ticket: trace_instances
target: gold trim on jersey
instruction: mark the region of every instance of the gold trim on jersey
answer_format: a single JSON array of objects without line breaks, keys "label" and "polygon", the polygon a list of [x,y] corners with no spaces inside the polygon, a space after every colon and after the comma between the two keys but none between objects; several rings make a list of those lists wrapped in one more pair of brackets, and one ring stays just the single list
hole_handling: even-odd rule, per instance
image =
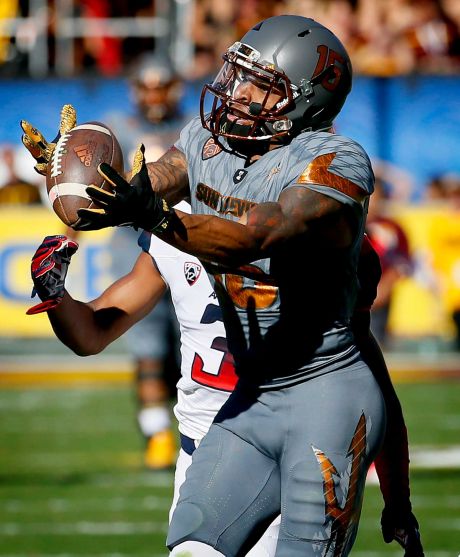
[{"label": "gold trim on jersey", "polygon": [[349,197],[360,203],[366,198],[369,194],[356,184],[350,180],[333,173],[328,170],[337,153],[328,153],[317,157],[312,161],[309,164],[298,178],[297,183],[302,184],[310,184],[323,185],[334,189],[343,193]]}]

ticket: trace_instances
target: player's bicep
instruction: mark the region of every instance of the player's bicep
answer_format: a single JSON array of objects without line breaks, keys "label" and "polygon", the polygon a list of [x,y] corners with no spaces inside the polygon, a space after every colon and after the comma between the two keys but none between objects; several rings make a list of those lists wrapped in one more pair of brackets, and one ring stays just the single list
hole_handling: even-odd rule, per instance
[{"label": "player's bicep", "polygon": [[341,203],[334,199],[301,187],[290,187],[282,192],[277,202],[268,202],[256,205],[248,211],[246,221],[249,234],[253,241],[254,245],[259,246],[259,256],[270,256],[285,248],[292,241],[297,242],[302,238],[308,241],[314,241],[316,245],[343,247],[351,242],[351,229],[348,225],[346,214]]},{"label": "player's bicep", "polygon": [[305,233],[312,240],[327,244],[332,244],[336,247],[345,247],[353,241],[353,225],[349,208],[336,198],[324,194],[301,186],[293,186],[283,191],[279,199],[281,209],[292,230],[289,232],[294,236]]},{"label": "player's bicep", "polygon": [[[340,240],[341,233],[345,235],[342,244],[348,243],[350,236],[354,236],[359,228],[367,208],[368,199],[373,190],[374,177],[369,159],[364,151],[356,144],[339,137],[333,137],[327,151],[318,153],[313,159],[307,160],[300,174],[290,179],[285,188],[280,199],[285,199],[288,205],[293,200],[297,203],[299,216],[309,228],[315,229],[318,222],[321,237],[337,233],[335,240]],[[306,190],[303,194],[299,190]]]},{"label": "player's bicep", "polygon": [[142,252],[138,258],[131,272],[116,281],[98,298],[89,304],[95,313],[95,319],[108,329],[112,330],[113,334],[117,336],[147,315],[155,306],[166,291],[166,285],[148,253]]}]

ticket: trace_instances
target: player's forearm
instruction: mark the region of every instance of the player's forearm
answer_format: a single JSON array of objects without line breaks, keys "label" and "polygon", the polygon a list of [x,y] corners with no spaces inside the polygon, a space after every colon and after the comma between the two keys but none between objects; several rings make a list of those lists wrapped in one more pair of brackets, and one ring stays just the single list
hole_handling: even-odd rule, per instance
[{"label": "player's forearm", "polygon": [[104,329],[98,321],[95,312],[89,304],[78,301],[74,299],[66,292],[62,301],[56,308],[48,312],[48,318],[57,337],[60,341],[78,355],[83,356],[93,355],[102,351],[114,338],[111,338],[109,327]]},{"label": "player's forearm", "polygon": [[190,215],[179,211],[175,211],[176,216],[170,229],[159,237],[174,246],[203,260],[229,265],[240,265],[263,257],[264,252],[263,243],[263,237],[253,228],[245,226],[235,222],[225,220],[218,217],[206,215]]},{"label": "player's forearm", "polygon": [[158,161],[147,163],[147,168],[150,181],[153,189],[157,192],[171,205],[175,204],[189,196],[189,187],[187,165],[184,155],[179,151],[173,147],[166,152]]},{"label": "player's forearm", "polygon": [[[245,225],[217,217],[206,215],[186,214],[176,210],[169,230],[161,238],[183,251],[193,254],[202,259],[228,265],[239,265],[260,259],[275,256],[286,251],[292,243],[298,245],[300,241],[314,241],[316,246],[322,245],[327,249],[333,247],[345,247],[350,241],[351,229],[345,213],[339,203],[323,195],[301,190],[298,196],[300,188],[292,188],[281,196],[279,202],[264,202],[253,207],[246,214]],[[319,199],[320,203],[313,203]]]},{"label": "player's forearm", "polygon": [[385,400],[387,415],[387,426],[382,448],[375,461],[376,469],[379,479],[381,491],[386,505],[402,507],[410,511],[409,464],[408,437],[401,406],[392,382],[381,350],[377,342],[370,332],[366,335],[362,334],[357,336],[359,348],[366,362],[369,366],[382,391]]},{"label": "player's forearm", "polygon": [[393,428],[390,424],[387,427],[387,432],[382,449],[375,460],[376,471],[379,479],[380,487],[386,506],[399,509],[406,512],[411,511],[410,493],[408,440],[406,426],[403,424]]}]

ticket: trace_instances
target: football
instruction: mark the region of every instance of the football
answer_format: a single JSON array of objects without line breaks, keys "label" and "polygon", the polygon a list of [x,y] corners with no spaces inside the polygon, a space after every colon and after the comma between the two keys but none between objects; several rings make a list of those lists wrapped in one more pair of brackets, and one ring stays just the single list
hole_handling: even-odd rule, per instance
[{"label": "football", "polygon": [[81,208],[92,208],[97,207],[97,203],[93,202],[84,189],[92,183],[106,190],[112,188],[97,171],[99,164],[105,162],[109,164],[120,173],[123,173],[123,156],[121,148],[115,136],[107,126],[99,122],[89,122],[77,126],[61,136],[56,145],[49,164],[46,179],[46,185],[49,199],[54,211],[64,224],[77,229],[80,221],[76,211]]}]

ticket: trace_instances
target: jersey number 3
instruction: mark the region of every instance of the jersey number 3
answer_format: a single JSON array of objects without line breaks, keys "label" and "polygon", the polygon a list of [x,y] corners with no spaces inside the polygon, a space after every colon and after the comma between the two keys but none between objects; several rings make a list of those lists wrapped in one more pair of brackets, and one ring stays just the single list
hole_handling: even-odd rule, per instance
[{"label": "jersey number 3", "polygon": [[202,358],[197,354],[195,354],[192,366],[191,376],[194,381],[205,386],[211,387],[222,391],[231,392],[233,391],[238,380],[235,370],[233,357],[228,349],[227,340],[222,337],[216,337],[211,344],[211,348],[219,351],[223,353],[223,357],[220,365],[217,374],[210,373],[204,369],[204,363]]}]

